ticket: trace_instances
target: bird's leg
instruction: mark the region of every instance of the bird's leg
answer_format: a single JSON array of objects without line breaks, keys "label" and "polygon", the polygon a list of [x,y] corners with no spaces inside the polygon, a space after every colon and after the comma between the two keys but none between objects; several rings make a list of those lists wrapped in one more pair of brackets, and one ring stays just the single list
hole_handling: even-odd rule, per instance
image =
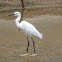
[{"label": "bird's leg", "polygon": [[31,36],[31,38],[33,42],[34,52],[35,54],[35,44],[33,38]]},{"label": "bird's leg", "polygon": [[36,56],[38,54],[35,54],[35,44],[33,38],[31,36],[32,41],[33,41],[34,53],[33,55],[29,55],[32,56]]},{"label": "bird's leg", "polygon": [[27,35],[28,46],[27,47],[27,51],[26,52],[28,53],[29,44],[29,40]]},{"label": "bird's leg", "polygon": [[27,40],[28,42],[26,54],[19,55],[21,56],[25,56],[29,55],[28,52],[29,44],[29,40],[27,35]]}]

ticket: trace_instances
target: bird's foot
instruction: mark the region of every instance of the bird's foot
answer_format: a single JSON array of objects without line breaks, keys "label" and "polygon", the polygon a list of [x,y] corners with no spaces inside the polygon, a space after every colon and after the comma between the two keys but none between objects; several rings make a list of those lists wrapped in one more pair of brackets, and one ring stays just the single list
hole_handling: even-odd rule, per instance
[{"label": "bird's foot", "polygon": [[27,53],[26,54],[22,54],[19,56],[28,56],[30,54]]},{"label": "bird's foot", "polygon": [[37,56],[37,54],[33,53],[35,54],[29,55],[32,56]]}]

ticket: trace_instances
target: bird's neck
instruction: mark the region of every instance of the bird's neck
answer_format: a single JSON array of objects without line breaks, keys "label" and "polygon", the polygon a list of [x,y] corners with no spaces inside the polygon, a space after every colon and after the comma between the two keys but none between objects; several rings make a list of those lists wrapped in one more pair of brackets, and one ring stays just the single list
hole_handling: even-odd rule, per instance
[{"label": "bird's neck", "polygon": [[21,15],[17,16],[17,17],[15,21],[17,27],[21,26],[20,25],[20,23]]},{"label": "bird's neck", "polygon": [[17,16],[16,20],[14,21],[19,22],[20,22],[21,18],[21,15]]}]

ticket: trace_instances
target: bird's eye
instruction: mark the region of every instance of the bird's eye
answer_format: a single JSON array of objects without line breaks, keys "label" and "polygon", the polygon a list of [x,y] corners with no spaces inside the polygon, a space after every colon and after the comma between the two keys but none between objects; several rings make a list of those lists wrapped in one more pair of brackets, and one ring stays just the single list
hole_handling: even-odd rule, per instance
[{"label": "bird's eye", "polygon": [[17,13],[16,12],[16,14],[17,14]]}]

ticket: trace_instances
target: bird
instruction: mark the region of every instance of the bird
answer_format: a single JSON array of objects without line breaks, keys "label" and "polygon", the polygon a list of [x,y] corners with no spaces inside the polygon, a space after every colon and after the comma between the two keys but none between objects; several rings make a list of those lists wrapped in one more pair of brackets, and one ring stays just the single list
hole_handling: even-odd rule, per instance
[{"label": "bird", "polygon": [[26,21],[22,21],[24,20],[20,21],[21,19],[21,13],[17,11],[11,14],[8,15],[11,16],[13,15],[18,17],[15,19],[15,22],[16,26],[24,32],[27,38],[28,43],[27,47],[26,54],[22,54],[21,56],[25,56],[29,55],[28,52],[29,44],[29,40],[28,36],[30,36],[32,41],[33,41],[34,53],[30,56],[36,56],[38,54],[35,54],[35,45],[34,41],[32,37],[32,35],[39,37],[41,40],[43,38],[43,34],[42,34],[30,23]]}]

